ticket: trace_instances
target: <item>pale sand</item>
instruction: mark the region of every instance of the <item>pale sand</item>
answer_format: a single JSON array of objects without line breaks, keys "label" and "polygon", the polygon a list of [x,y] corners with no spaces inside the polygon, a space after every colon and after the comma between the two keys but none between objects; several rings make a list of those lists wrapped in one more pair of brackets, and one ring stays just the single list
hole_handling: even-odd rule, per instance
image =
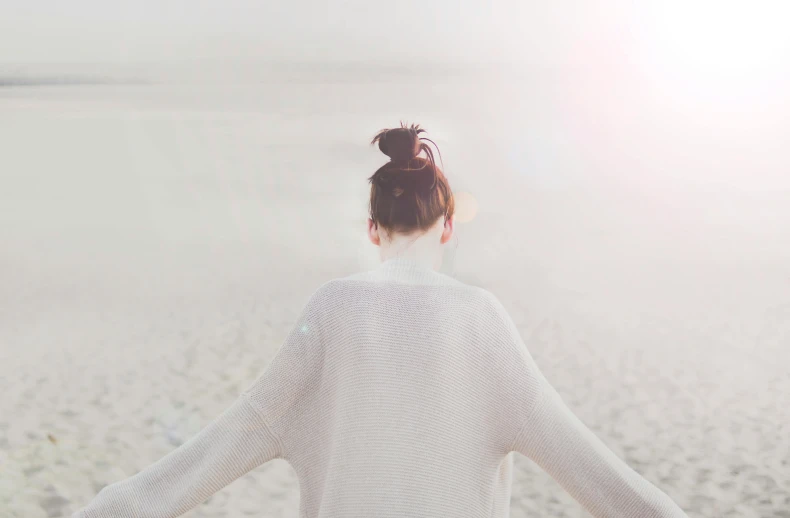
[{"label": "pale sand", "polygon": [[[0,518],[64,517],[87,503],[104,485],[129,476],[167,454],[218,415],[269,363],[310,293],[325,280],[376,265],[375,249],[365,240],[366,180],[383,159],[363,144],[375,130],[410,116],[437,132],[454,188],[475,194],[481,211],[471,223],[458,224],[459,248],[444,270],[495,292],[514,317],[533,356],[574,412],[631,466],[669,494],[691,517],[790,518],[790,351],[790,255],[780,237],[789,217],[771,227],[758,218],[782,205],[776,197],[742,202],[732,220],[746,222],[739,227],[703,228],[699,221],[664,221],[634,197],[627,203],[605,191],[587,194],[501,187],[509,173],[497,166],[497,149],[491,148],[492,167],[484,174],[469,149],[479,127],[496,128],[490,99],[467,114],[476,127],[463,126],[465,103],[479,92],[472,85],[451,87],[452,101],[442,104],[442,93],[402,85],[387,113],[367,116],[372,86],[304,86],[226,89],[98,87],[0,90],[0,208],[0,319]],[[198,517],[298,517],[298,482],[289,464],[278,459],[250,472],[184,516]],[[511,516],[589,517],[556,483],[529,460],[517,455]]]}]

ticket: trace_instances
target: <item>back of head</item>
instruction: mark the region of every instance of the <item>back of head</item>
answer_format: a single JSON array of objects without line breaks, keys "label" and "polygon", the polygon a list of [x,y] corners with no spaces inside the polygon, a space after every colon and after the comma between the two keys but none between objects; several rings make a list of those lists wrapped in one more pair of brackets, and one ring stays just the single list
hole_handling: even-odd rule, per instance
[{"label": "back of head", "polygon": [[[454,199],[448,182],[443,173],[435,163],[433,152],[426,142],[436,145],[432,140],[418,136],[427,131],[416,125],[407,126],[401,123],[401,127],[381,130],[373,137],[371,144],[378,143],[379,149],[391,159],[382,166],[368,179],[371,183],[370,206],[370,218],[390,235],[394,232],[410,235],[414,233],[429,230],[442,215],[449,219],[454,215]],[[424,152],[426,156],[419,156]]]}]

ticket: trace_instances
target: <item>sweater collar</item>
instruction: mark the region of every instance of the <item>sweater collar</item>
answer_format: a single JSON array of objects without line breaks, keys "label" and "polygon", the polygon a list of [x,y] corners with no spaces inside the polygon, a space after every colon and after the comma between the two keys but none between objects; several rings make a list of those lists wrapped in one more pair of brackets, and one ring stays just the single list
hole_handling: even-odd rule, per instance
[{"label": "sweater collar", "polygon": [[382,279],[386,280],[413,284],[434,283],[442,278],[442,274],[433,268],[427,261],[408,257],[392,257],[381,262],[374,272]]}]

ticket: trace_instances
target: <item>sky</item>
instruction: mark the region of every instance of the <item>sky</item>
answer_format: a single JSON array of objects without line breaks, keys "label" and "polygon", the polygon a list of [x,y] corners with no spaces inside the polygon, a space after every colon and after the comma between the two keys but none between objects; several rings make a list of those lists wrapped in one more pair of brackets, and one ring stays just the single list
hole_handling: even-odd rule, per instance
[{"label": "sky", "polygon": [[701,66],[736,72],[785,68],[790,60],[790,37],[784,27],[790,16],[790,5],[782,0],[670,0],[637,2],[622,0],[433,0],[401,0],[394,2],[373,2],[369,0],[308,1],[212,0],[140,0],[120,3],[97,0],[0,0],[0,64],[138,63],[216,60],[311,62],[353,61],[455,63],[511,62],[543,66],[591,66],[602,67],[639,66],[656,69],[669,66],[692,73]]},{"label": "sky", "polygon": [[504,63],[565,67],[641,67],[649,73],[694,74],[701,68],[718,70],[716,80],[729,81],[735,76],[770,71],[770,75],[785,74],[790,60],[790,36],[784,27],[790,16],[790,4],[783,0],[670,0],[640,2],[623,0],[402,0],[391,2],[373,2],[369,0],[306,1],[214,0],[141,0],[118,3],[99,0],[0,0],[0,65],[105,63],[118,64],[218,61],[332,62],[336,61],[418,63]]},{"label": "sky", "polygon": [[595,41],[615,38],[627,31],[632,10],[624,1],[556,0],[551,2],[507,1],[400,0],[396,2],[372,2],[368,0],[278,2],[251,0],[202,1],[198,0],[140,0],[122,3],[97,0],[73,0],[67,3],[53,0],[1,0],[0,5],[0,63],[58,63],[133,62],[209,59],[334,60],[451,61],[524,60],[535,63],[552,64],[584,61],[590,57],[577,51]]}]

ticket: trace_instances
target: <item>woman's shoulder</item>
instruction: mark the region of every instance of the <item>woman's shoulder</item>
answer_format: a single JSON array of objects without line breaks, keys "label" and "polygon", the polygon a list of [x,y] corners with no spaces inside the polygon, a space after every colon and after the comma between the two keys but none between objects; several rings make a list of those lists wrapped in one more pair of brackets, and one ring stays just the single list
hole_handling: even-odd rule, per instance
[{"label": "woman's shoulder", "polygon": [[462,313],[468,318],[473,318],[477,325],[482,325],[485,321],[500,322],[507,319],[505,308],[496,296],[484,287],[439,273],[433,282],[415,283],[394,283],[377,276],[375,272],[358,272],[350,275],[334,278],[323,283],[316,291],[314,298],[323,302],[321,306],[330,306],[342,313],[349,305],[354,306],[361,301],[381,298],[383,301],[387,296],[377,294],[380,289],[389,290],[397,286],[407,286],[410,290],[414,288],[425,289],[425,300],[440,300],[443,306],[453,308],[454,313]]}]

